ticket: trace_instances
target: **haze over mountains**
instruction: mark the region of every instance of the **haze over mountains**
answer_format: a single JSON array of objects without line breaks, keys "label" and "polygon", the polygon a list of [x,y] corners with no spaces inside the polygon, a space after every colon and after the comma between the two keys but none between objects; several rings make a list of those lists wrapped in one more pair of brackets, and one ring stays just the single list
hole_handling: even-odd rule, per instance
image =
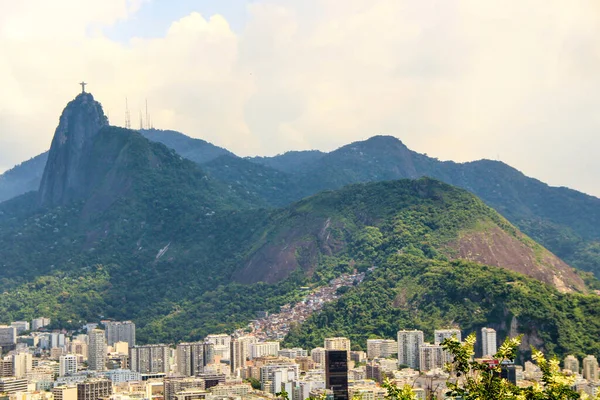
[{"label": "haze over mountains", "polygon": [[[140,341],[165,341],[200,338],[208,333],[245,325],[260,310],[277,310],[280,305],[299,299],[301,285],[325,285],[332,277],[358,269],[366,272],[365,287],[384,286],[392,300],[382,300],[377,318],[386,333],[397,314],[384,312],[393,306],[411,326],[433,328],[432,320],[409,311],[418,305],[408,296],[393,299],[400,281],[421,282],[423,291],[446,295],[452,306],[432,302],[438,323],[457,323],[472,330],[487,324],[505,333],[517,331],[559,353],[600,352],[594,341],[600,319],[587,311],[600,306],[600,297],[593,293],[599,282],[567,266],[599,271],[594,249],[600,236],[600,200],[568,189],[551,188],[503,164],[487,161],[463,164],[441,162],[411,151],[396,138],[380,136],[345,146],[331,153],[295,152],[271,158],[243,159],[211,144],[170,131],[134,131],[106,125],[101,106],[86,92],[68,104],[61,117],[43,173],[32,172],[41,160],[27,162],[3,175],[2,180],[15,194],[43,176],[39,191],[25,193],[0,203],[0,246],[2,269],[0,280],[0,320],[15,320],[41,314],[51,316],[58,324],[97,319],[101,316],[136,320]],[[448,292],[469,270],[496,287],[493,299],[483,300],[479,288],[470,301],[486,304],[478,318]],[[364,293],[361,285],[342,296],[337,306],[355,317],[348,299]],[[328,333],[322,328],[315,337],[295,330],[292,340],[305,343]],[[503,217],[542,239],[548,250],[518,230]],[[342,331],[355,321],[334,316]],[[529,309],[514,303],[515,298],[537,305]],[[493,211],[472,192],[500,212]],[[536,327],[552,327],[542,334]]]}]

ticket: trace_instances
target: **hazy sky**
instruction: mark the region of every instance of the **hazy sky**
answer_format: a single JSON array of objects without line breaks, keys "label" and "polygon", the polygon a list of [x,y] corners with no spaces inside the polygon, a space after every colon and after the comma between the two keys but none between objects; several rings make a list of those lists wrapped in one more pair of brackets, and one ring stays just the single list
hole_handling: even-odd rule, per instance
[{"label": "hazy sky", "polygon": [[240,155],[271,155],[293,149],[331,149],[378,134],[394,135],[414,150],[443,159],[465,161],[483,158],[499,159],[551,185],[565,185],[600,196],[600,1],[522,0],[252,0],[0,0],[0,171],[47,149],[62,109],[79,91],[78,81],[87,80],[89,90],[103,104],[112,124],[124,125],[125,97],[129,99],[133,128],[139,126],[139,112],[147,97],[154,127],[182,131],[230,149]]}]

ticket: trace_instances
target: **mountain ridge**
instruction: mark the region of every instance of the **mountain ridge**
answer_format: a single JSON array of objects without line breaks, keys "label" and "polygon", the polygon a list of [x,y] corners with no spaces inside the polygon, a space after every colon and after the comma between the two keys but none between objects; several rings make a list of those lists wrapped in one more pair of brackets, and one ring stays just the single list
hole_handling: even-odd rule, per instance
[{"label": "mountain ridge", "polygon": [[[526,236],[470,192],[430,178],[361,183],[315,194],[281,209],[262,208],[280,189],[288,174],[225,153],[204,164],[208,171],[162,144],[149,141],[138,132],[106,125],[87,140],[79,155],[78,172],[86,179],[81,195],[58,205],[37,206],[34,191],[0,204],[0,252],[3,256],[0,288],[0,322],[42,315],[50,316],[60,328],[104,317],[135,320],[141,342],[197,340],[205,335],[244,326],[261,310],[273,311],[287,303],[301,300],[303,286],[321,286],[343,273],[366,272],[379,265],[387,269],[388,260],[402,256],[446,266],[451,281],[466,258],[497,265],[484,268],[486,276],[497,275],[502,269],[513,270],[538,278],[527,281],[533,291],[554,286],[568,299],[582,298],[593,301],[580,275]],[[547,337],[548,347],[557,342],[575,345],[579,336],[564,338],[554,333]],[[342,179],[352,178],[352,159],[360,150],[346,149],[348,172]],[[467,253],[460,253],[463,238],[472,245]],[[541,315],[534,322],[545,325],[552,316]],[[409,152],[399,145],[389,151]],[[513,257],[514,247],[525,256]],[[434,282],[428,281],[426,289],[434,289]],[[560,326],[570,329],[566,318]],[[514,329],[529,329],[527,323]],[[487,314],[486,320],[498,315]],[[49,161],[47,169],[55,168]]]},{"label": "mountain ridge", "polygon": [[[221,156],[236,157],[218,149],[200,164],[214,178],[222,181],[250,197],[255,204],[266,207],[281,207],[322,190],[339,188],[347,184],[360,182],[429,176],[466,189],[477,195],[532,237],[570,264],[584,271],[592,271],[600,278],[600,199],[574,190],[562,187],[551,187],[536,179],[528,177],[516,169],[498,161],[484,160],[461,163],[442,161],[411,151],[396,137],[379,135],[364,141],[354,142],[330,153],[310,152],[292,152],[270,158],[238,158],[232,161]],[[162,139],[158,136],[154,139],[169,143],[168,135]],[[183,137],[183,144],[187,141],[205,142]],[[6,178],[3,174],[0,178],[0,190]],[[182,139],[182,134],[174,133],[178,139]],[[162,131],[155,130],[155,135],[160,135]],[[212,147],[202,149],[201,154]]]}]

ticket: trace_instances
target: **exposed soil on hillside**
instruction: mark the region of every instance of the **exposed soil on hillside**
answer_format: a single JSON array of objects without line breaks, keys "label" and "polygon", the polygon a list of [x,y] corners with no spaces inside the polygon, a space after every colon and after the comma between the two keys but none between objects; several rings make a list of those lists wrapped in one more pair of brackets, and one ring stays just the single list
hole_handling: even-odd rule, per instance
[{"label": "exposed soil on hillside", "polygon": [[296,226],[278,234],[276,240],[269,241],[256,251],[242,269],[236,272],[233,277],[238,282],[248,284],[259,282],[275,283],[285,279],[294,271],[300,268],[307,274],[311,274],[314,267],[317,263],[319,254],[332,255],[340,251],[344,245],[343,241],[337,239],[330,233],[331,221],[330,218],[307,221],[301,226]]},{"label": "exposed soil on hillside", "polygon": [[548,251],[542,248],[536,250],[523,241],[510,235],[498,227],[494,226],[480,231],[464,233],[459,240],[451,245],[459,253],[457,258],[465,259],[488,265],[501,267],[524,274],[556,287],[560,291],[564,292],[577,291],[585,291],[585,285],[582,279],[576,274],[575,270]]}]

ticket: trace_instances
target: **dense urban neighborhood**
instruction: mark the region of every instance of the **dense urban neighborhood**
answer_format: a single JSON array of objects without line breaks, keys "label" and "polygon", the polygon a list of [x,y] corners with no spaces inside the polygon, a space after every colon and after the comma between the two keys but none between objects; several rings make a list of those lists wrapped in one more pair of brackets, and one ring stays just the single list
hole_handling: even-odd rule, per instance
[{"label": "dense urban neighborhood", "polygon": [[[0,326],[0,342],[4,356],[0,361],[0,391],[6,400],[128,400],[132,399],[177,400],[270,399],[285,396],[291,400],[305,400],[309,398],[356,398],[374,400],[384,400],[388,393],[383,384],[390,382],[401,387],[409,385],[416,399],[445,399],[447,391],[446,383],[454,378],[447,367],[454,360],[442,342],[449,340],[462,341],[462,332],[458,327],[434,330],[432,343],[426,342],[423,330],[399,329],[396,338],[367,339],[366,351],[354,351],[349,339],[342,337],[325,338],[322,348],[281,348],[280,340],[291,323],[300,323],[306,315],[334,297],[337,289],[361,279],[361,275],[346,275],[332,281],[330,286],[313,291],[295,306],[285,305],[279,314],[266,315],[250,323],[247,329],[228,334],[210,334],[202,341],[191,343],[136,345],[136,325],[130,321],[105,321],[87,324],[77,331],[49,330],[50,319],[41,317],[30,321],[15,321],[9,326]],[[595,396],[600,388],[598,360],[591,354],[582,359],[569,355],[562,360],[562,373],[570,379],[573,390]],[[542,370],[529,360],[518,366],[513,360],[501,360],[502,377],[518,386],[526,387],[542,380]],[[499,361],[494,358],[500,342],[494,329],[483,327],[477,336],[476,359],[496,367]]]}]

